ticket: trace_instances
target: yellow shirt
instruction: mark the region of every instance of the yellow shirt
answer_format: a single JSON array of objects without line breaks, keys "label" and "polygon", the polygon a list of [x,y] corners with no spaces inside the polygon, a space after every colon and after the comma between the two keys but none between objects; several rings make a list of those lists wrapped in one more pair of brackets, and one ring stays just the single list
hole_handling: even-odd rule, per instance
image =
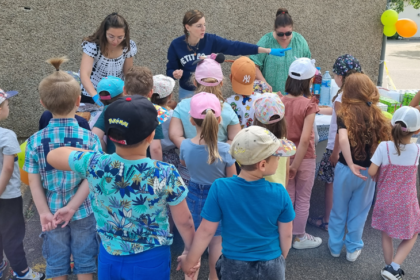
[{"label": "yellow shirt", "polygon": [[269,176],[263,177],[268,181],[274,183],[279,183],[283,185],[286,189],[286,179],[287,161],[288,157],[280,157],[278,167],[275,174]]}]

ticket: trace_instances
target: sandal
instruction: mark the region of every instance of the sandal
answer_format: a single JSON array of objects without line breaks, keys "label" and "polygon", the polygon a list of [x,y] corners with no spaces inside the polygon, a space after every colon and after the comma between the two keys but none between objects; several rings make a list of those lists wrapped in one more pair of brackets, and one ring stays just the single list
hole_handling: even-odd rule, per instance
[{"label": "sandal", "polygon": [[[308,218],[308,223],[313,226],[317,227],[325,231],[328,231],[328,225],[329,223],[324,222],[324,217],[322,216],[317,217],[319,218]],[[319,224],[319,221],[321,221],[321,224]]]}]

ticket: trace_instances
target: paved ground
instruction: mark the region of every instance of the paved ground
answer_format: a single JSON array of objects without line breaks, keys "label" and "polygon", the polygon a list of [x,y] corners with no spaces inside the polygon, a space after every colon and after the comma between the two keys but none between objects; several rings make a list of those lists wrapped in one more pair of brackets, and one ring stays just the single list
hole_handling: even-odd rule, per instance
[{"label": "paved ground", "polygon": [[[384,264],[382,254],[380,232],[371,228],[370,215],[365,227],[363,240],[366,244],[359,259],[354,263],[349,263],[345,258],[345,252],[343,251],[340,258],[331,258],[326,244],[328,233],[311,226],[307,226],[308,233],[321,237],[324,241],[321,247],[311,250],[298,251],[292,249],[287,260],[287,280],[308,280],[312,279],[343,280],[363,279],[376,280],[381,280],[379,272]],[[420,88],[420,41],[393,41],[388,43],[386,60],[392,77],[398,89]],[[41,230],[39,222],[39,218],[28,194],[28,188],[23,188],[24,194],[25,214],[27,218],[27,231],[25,241],[25,247],[29,264],[37,270],[41,271],[45,270],[45,263],[41,253],[41,247],[42,243],[39,236]],[[418,242],[403,266],[406,273],[405,279],[420,280],[420,262],[418,258],[420,254],[420,242]],[[324,190],[323,185],[316,181],[312,195],[310,212],[311,216],[322,215]],[[172,250],[172,269],[171,280],[183,279],[183,274],[175,271],[176,263],[176,257],[182,252],[183,246],[180,237],[176,235]],[[207,279],[208,275],[207,256],[203,255],[202,266],[199,280]],[[326,143],[322,141],[317,148],[318,158],[322,153]],[[386,77],[383,82],[386,84]],[[5,276],[3,279],[10,279]],[[69,279],[76,279],[74,276]]]}]

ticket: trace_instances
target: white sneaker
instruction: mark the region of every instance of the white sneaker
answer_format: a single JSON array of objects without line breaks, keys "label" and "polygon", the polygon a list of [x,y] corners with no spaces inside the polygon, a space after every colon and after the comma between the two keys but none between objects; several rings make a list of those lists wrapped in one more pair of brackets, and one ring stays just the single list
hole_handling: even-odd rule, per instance
[{"label": "white sneaker", "polygon": [[29,270],[24,276],[20,277],[14,272],[13,275],[15,279],[33,280],[43,280],[45,279],[45,275],[42,273],[34,272],[30,267]]},{"label": "white sneaker", "polygon": [[301,238],[300,238],[296,236],[293,243],[293,248],[296,249],[306,249],[315,248],[319,247],[322,243],[322,239],[318,237],[315,237],[309,234],[305,233],[305,235]]},{"label": "white sneaker", "polygon": [[328,243],[328,248],[330,252],[331,256],[335,257],[336,258],[340,257],[340,254],[334,254],[331,249]]},{"label": "white sneaker", "polygon": [[357,250],[352,253],[347,252],[346,257],[348,261],[352,262],[356,261],[358,257],[359,257],[361,253],[361,249]]}]

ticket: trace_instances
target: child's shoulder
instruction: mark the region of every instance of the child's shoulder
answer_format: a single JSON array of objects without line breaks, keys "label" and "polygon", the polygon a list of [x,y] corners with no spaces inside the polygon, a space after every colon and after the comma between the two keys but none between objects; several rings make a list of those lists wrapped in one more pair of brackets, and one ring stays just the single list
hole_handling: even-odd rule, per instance
[{"label": "child's shoulder", "polygon": [[16,134],[15,132],[11,130],[6,128],[0,127],[0,136],[3,138],[17,138]]}]

